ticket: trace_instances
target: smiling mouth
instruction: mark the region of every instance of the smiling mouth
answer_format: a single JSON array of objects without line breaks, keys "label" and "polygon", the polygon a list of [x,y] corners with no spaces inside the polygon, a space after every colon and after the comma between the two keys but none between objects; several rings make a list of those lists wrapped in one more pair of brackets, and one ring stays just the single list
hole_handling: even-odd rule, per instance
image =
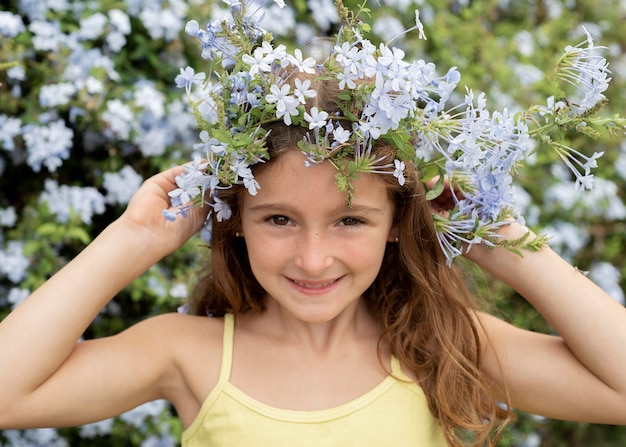
[{"label": "smiling mouth", "polygon": [[303,288],[310,289],[321,289],[329,286],[337,282],[340,279],[336,279],[323,282],[304,282],[293,279],[290,280],[296,285]]}]

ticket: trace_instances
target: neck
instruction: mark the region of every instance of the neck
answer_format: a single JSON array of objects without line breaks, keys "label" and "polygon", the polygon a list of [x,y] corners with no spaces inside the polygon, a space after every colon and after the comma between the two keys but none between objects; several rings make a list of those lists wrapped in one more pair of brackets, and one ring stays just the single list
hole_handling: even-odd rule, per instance
[{"label": "neck", "polygon": [[287,310],[269,297],[266,304],[267,309],[262,318],[274,334],[281,339],[302,349],[315,353],[326,354],[339,351],[355,342],[367,341],[368,343],[372,340],[377,341],[381,331],[380,326],[371,315],[364,302],[360,300],[349,306],[335,317],[327,321],[313,322],[303,320],[293,315]]}]

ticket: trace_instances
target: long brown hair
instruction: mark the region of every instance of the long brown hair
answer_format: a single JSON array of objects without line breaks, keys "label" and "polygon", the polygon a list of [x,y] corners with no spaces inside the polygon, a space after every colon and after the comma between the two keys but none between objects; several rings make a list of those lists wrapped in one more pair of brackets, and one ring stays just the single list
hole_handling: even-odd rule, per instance
[{"label": "long brown hair", "polygon": [[[491,394],[489,380],[480,370],[483,347],[481,341],[475,304],[457,268],[447,266],[445,257],[438,244],[430,208],[425,196],[425,189],[414,166],[408,162],[405,172],[405,183],[402,187],[392,175],[382,175],[395,207],[394,222],[399,229],[398,242],[388,244],[380,272],[363,297],[374,315],[384,327],[379,343],[379,352],[388,347],[406,369],[416,376],[427,397],[430,409],[443,427],[447,442],[452,446],[473,445],[494,445],[498,436],[492,437],[513,417],[507,405],[500,407]],[[235,236],[240,224],[239,203],[241,194],[248,193],[241,187],[234,187],[220,194],[220,198],[230,205],[233,213],[231,218],[224,222],[213,221],[213,237],[209,261],[190,301],[191,312],[197,315],[222,315],[226,313],[259,312],[263,310],[265,293],[251,271],[244,240]],[[298,150],[296,144],[307,133],[305,128],[285,125],[272,124],[268,142],[270,161],[252,169],[265,169],[287,150]],[[336,81],[311,79],[318,93],[314,104],[308,101],[307,107],[317,106],[331,115],[338,110],[336,100],[339,89]],[[373,148],[377,155],[395,159],[394,149],[389,144],[379,143]]]}]

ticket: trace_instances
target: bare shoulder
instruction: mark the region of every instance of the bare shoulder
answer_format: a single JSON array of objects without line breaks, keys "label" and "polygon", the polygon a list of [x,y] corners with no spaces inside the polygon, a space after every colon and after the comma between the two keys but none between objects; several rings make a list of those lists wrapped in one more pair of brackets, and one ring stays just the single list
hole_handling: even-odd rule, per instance
[{"label": "bare shoulder", "polygon": [[188,426],[197,414],[202,404],[218,380],[221,366],[224,319],[169,313],[149,318],[126,331],[135,332],[137,337],[142,338],[163,354],[167,353],[174,368],[165,386],[164,395],[175,407],[184,426]]}]

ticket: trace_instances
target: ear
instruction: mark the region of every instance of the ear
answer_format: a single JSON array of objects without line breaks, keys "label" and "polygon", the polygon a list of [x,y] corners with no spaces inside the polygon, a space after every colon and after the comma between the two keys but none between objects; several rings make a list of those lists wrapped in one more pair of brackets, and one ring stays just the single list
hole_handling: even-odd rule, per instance
[{"label": "ear", "polygon": [[399,229],[397,225],[393,225],[391,229],[390,230],[387,240],[389,242],[397,242],[397,240],[399,236]]}]

